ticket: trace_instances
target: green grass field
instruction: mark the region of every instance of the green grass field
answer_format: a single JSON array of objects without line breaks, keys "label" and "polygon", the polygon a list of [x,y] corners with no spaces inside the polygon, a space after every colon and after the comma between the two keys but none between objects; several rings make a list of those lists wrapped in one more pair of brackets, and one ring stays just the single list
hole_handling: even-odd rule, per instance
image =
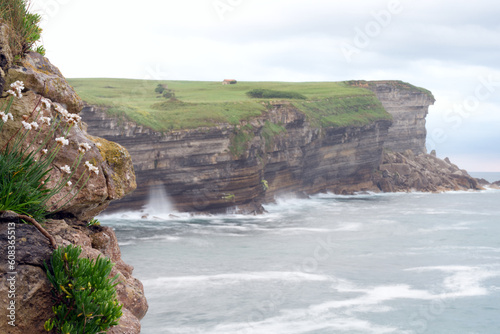
[{"label": "green grass field", "polygon": [[[157,81],[122,79],[67,79],[86,103],[106,107],[109,114],[123,117],[157,131],[203,127],[226,123],[236,125],[245,120],[261,115],[266,112],[270,101],[278,101],[278,99],[252,99],[245,93],[255,89],[265,89],[299,93],[305,96],[306,100],[287,99],[307,116],[312,124],[319,126],[331,126],[364,125],[374,120],[391,118],[371,91],[341,82],[307,82],[301,83],[279,82],[239,82],[234,85],[223,85],[219,82],[189,81]],[[177,101],[171,101],[154,92],[158,84],[163,84],[175,92]]]}]

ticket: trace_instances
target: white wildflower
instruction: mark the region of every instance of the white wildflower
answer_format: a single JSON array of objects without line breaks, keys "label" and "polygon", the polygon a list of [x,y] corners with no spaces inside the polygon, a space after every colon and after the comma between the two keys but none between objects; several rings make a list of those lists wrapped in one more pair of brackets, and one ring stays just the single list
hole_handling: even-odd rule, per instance
[{"label": "white wildflower", "polygon": [[24,83],[21,81],[17,81],[13,83],[9,86],[12,88],[13,88],[17,90],[23,90],[24,88]]},{"label": "white wildflower", "polygon": [[[20,98],[17,93],[16,91],[11,90],[7,90],[7,93],[15,97],[16,97]],[[21,96],[22,98],[22,95]]]},{"label": "white wildflower", "polygon": [[45,155],[49,152],[48,151],[47,149],[42,149],[41,153],[43,154],[41,155]]},{"label": "white wildflower", "polygon": [[21,122],[23,126],[26,130],[31,130],[32,128],[32,124],[28,123],[24,121]]},{"label": "white wildflower", "polygon": [[87,152],[87,151],[91,149],[91,146],[87,143],[80,143],[79,146],[79,152],[83,154]]},{"label": "white wildflower", "polygon": [[101,147],[103,145],[99,142],[97,143],[96,144],[97,147]]},{"label": "white wildflower", "polygon": [[68,117],[69,116],[69,112],[64,108],[61,105],[57,104],[56,103],[55,107],[54,107],[56,111],[64,117]]},{"label": "white wildflower", "polygon": [[29,124],[31,125],[33,129],[38,130],[39,126],[36,122],[33,122]]},{"label": "white wildflower", "polygon": [[71,125],[74,125],[81,121],[81,117],[80,116],[76,114],[72,114],[68,113],[64,118],[67,123]]},{"label": "white wildflower", "polygon": [[50,126],[51,122],[51,118],[49,117],[41,117],[40,120],[42,124],[46,124]]},{"label": "white wildflower", "polygon": [[13,119],[13,117],[11,113],[5,114],[4,112],[0,112],[0,118],[2,119],[3,123],[6,123],[9,119],[9,117],[12,121]]},{"label": "white wildflower", "polygon": [[72,185],[72,182],[70,181],[68,181],[66,185],[69,187],[73,186]]},{"label": "white wildflower", "polygon": [[61,145],[64,146],[69,144],[69,140],[64,138],[65,137],[59,137],[55,139],[56,142]]},{"label": "white wildflower", "polygon": [[49,110],[51,106],[51,100],[42,97],[41,100],[41,104],[43,109],[44,108],[45,110]]},{"label": "white wildflower", "polygon": [[93,172],[97,175],[99,174],[99,170],[98,167],[97,167],[93,165],[88,161],[86,161],[85,164],[86,167],[88,168],[89,172]]},{"label": "white wildflower", "polygon": [[24,83],[21,81],[17,81],[13,83],[9,86],[14,89],[12,91],[12,89],[7,91],[7,93],[8,93],[19,98],[23,97],[22,96],[22,91],[24,88]]},{"label": "white wildflower", "polygon": [[71,174],[71,168],[67,165],[64,166],[60,168],[63,172],[64,172],[68,174]]}]

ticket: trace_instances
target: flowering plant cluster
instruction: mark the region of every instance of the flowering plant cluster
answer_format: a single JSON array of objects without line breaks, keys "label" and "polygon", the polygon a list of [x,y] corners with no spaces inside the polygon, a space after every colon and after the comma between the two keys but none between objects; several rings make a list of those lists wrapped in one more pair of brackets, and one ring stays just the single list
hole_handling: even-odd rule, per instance
[{"label": "flowering plant cluster", "polygon": [[[78,143],[78,155],[71,165],[54,166],[61,171],[61,176],[50,189],[46,186],[50,180],[50,173],[54,161],[63,147],[70,145],[68,135],[72,127],[78,124],[81,120],[79,115],[70,113],[60,105],[41,97],[30,115],[23,115],[21,119],[15,119],[10,110],[15,99],[21,99],[24,88],[23,82],[17,81],[12,84],[7,92],[10,96],[0,107],[0,134],[6,124],[11,122],[20,124],[19,129],[9,138],[4,146],[0,148],[0,211],[10,210],[20,214],[29,216],[39,221],[43,221],[47,215],[60,211],[73,199],[86,184],[93,174],[98,175],[100,169],[88,161],[85,162],[86,169],[74,184],[71,180],[85,155],[92,147],[87,143]],[[65,195],[60,198],[48,208],[49,201],[65,187]]]}]

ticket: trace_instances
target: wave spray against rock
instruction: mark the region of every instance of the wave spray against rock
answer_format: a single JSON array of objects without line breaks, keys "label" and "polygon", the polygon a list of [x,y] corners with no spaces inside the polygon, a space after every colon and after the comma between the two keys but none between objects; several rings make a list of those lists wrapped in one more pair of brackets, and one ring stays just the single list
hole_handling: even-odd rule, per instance
[{"label": "wave spray against rock", "polygon": [[173,205],[170,200],[164,187],[162,183],[159,185],[154,185],[150,186],[147,204],[144,206],[144,210],[145,214],[158,216],[163,217],[167,216],[175,211]]}]

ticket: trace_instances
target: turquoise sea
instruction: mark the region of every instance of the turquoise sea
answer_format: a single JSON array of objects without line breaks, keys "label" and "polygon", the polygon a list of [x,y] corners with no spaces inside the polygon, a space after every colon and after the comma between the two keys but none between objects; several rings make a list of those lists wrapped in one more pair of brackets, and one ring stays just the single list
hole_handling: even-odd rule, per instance
[{"label": "turquoise sea", "polygon": [[[265,206],[268,213],[258,216],[219,215],[193,217],[187,214],[171,214],[168,204],[160,201],[148,209],[149,219],[140,219],[142,212],[132,212],[100,216],[101,223],[114,227],[118,237],[124,260],[135,267],[134,275],[143,282],[150,310],[142,322],[142,333],[225,334],[251,333],[268,334],[385,333],[424,333],[477,334],[500,333],[500,189],[477,192],[371,194],[344,196],[325,194],[308,199],[281,198],[274,204]],[[500,180],[498,173],[489,175],[491,181]]]}]

